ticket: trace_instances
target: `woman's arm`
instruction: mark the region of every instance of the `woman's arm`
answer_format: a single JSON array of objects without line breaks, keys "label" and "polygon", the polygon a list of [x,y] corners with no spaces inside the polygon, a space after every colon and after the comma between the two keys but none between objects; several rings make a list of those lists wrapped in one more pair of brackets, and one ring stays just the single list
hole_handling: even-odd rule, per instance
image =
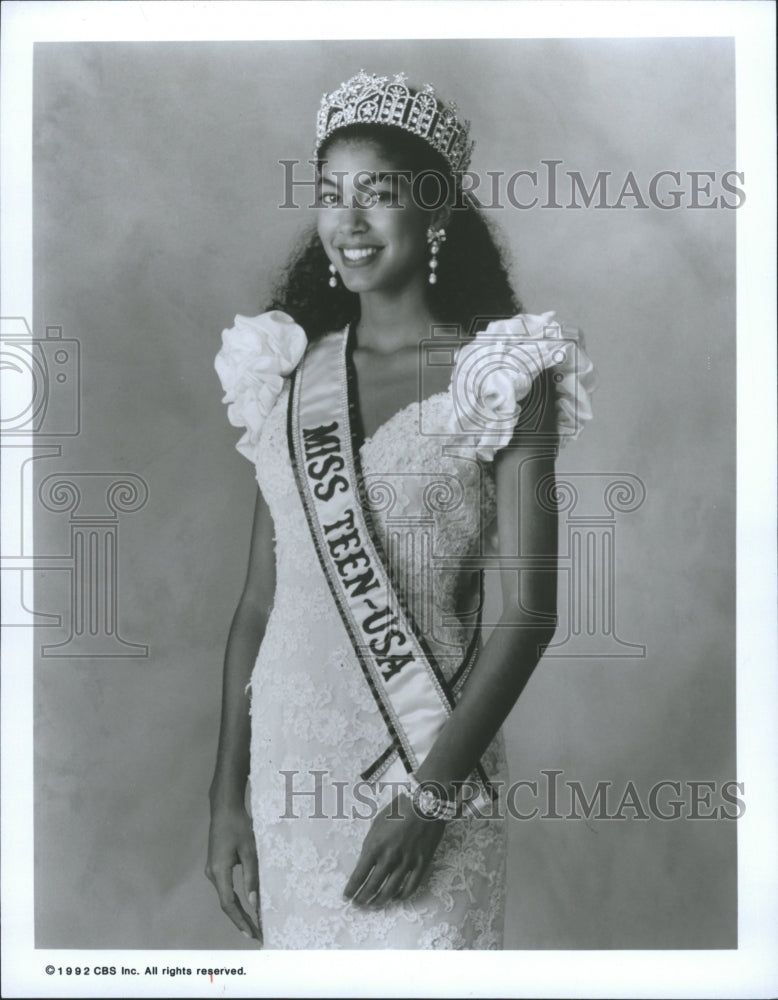
[{"label": "woman's arm", "polygon": [[[210,790],[211,821],[206,875],[215,885],[223,911],[246,936],[261,938],[258,920],[258,866],[251,822],[244,805],[250,755],[250,703],[247,688],[273,600],[275,587],[275,573],[272,520],[264,500],[258,490],[255,508],[247,577],[229,632],[223,671],[221,722],[215,771]],[[233,870],[239,863],[242,867],[245,895],[257,920],[256,926],[245,910],[233,888]]]},{"label": "woman's arm", "polygon": [[517,701],[556,628],[557,554],[557,515],[548,503],[539,502],[538,487],[543,480],[543,495],[550,496],[554,472],[554,447],[539,447],[528,442],[501,451],[496,457],[499,551],[503,605],[502,612],[467,681],[457,705],[417,773],[418,780],[433,780],[450,789],[453,783],[467,778]]},{"label": "woman's arm", "polygon": [[[539,499],[539,485],[543,482],[542,496],[553,496],[555,445],[538,443],[539,434],[523,428],[520,422],[510,446],[499,452],[495,460],[500,564],[503,605],[501,616],[480,653],[459,700],[416,775],[420,782],[435,781],[453,795],[456,784],[470,775],[522,692],[556,627],[557,553],[557,517],[552,505]],[[398,804],[403,823],[390,820],[381,812],[367,836],[358,864],[347,885],[345,895],[359,904],[383,905],[393,898],[407,898],[418,886],[442,834],[443,823],[419,818],[403,796]],[[553,432],[554,407],[548,406],[541,431]]]}]

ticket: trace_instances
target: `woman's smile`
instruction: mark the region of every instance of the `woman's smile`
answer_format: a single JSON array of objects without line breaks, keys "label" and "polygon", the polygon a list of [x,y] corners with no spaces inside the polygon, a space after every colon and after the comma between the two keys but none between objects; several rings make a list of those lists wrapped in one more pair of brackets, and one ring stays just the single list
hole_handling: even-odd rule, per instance
[{"label": "woman's smile", "polygon": [[376,246],[370,247],[357,247],[353,248],[343,247],[339,248],[344,266],[349,267],[362,267],[371,264],[375,258],[380,252],[381,248]]}]

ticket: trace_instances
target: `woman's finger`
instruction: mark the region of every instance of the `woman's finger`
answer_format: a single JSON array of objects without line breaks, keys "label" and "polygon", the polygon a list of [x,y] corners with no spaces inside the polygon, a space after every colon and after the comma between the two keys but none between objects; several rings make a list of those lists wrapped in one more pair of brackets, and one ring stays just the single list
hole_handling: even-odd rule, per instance
[{"label": "woman's finger", "polygon": [[257,939],[258,935],[257,930],[243,908],[237,895],[234,890],[232,882],[232,868],[212,867],[210,877],[216,889],[222,910],[241,932],[247,937]]},{"label": "woman's finger", "polygon": [[403,900],[407,899],[414,893],[421,883],[427,868],[426,862],[422,862],[410,871],[406,878],[398,897]]},{"label": "woman's finger", "polygon": [[242,870],[244,891],[252,916],[256,918],[258,925],[260,920],[259,899],[259,886],[258,863],[256,851],[252,846],[239,853]]},{"label": "woman's finger", "polygon": [[354,894],[352,901],[359,906],[364,906],[368,904],[380,889],[385,879],[390,873],[390,869],[386,864],[378,863],[372,870],[368,877]]},{"label": "woman's finger", "polygon": [[377,892],[369,902],[370,907],[379,907],[384,906],[398,897],[404,881],[409,874],[409,870],[404,867],[398,867],[387,876]]},{"label": "woman's finger", "polygon": [[370,875],[375,863],[372,857],[368,854],[362,854],[344,889],[344,896],[348,899],[352,899],[365,882]]}]

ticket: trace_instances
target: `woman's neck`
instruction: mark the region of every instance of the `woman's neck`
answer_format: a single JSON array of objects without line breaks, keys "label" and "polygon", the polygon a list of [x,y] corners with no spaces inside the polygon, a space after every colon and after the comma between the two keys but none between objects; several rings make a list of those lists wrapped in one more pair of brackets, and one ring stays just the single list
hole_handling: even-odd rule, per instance
[{"label": "woman's neck", "polygon": [[417,347],[420,339],[430,335],[430,327],[434,320],[427,304],[425,290],[422,285],[417,284],[407,288],[402,294],[374,292],[360,294],[360,316],[356,331],[356,347],[381,353],[389,353],[407,347]]}]

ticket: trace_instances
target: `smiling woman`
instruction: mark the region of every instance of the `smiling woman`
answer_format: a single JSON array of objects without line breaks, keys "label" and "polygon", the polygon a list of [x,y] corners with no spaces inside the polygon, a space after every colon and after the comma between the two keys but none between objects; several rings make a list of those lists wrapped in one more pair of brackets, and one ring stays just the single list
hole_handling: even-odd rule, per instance
[{"label": "smiling woman", "polygon": [[[317,132],[320,194],[315,227],[292,258],[269,311],[226,330],[216,363],[232,424],[246,428],[237,448],[254,463],[259,484],[246,584],[233,621],[225,660],[221,736],[211,793],[212,817],[207,871],[225,912],[243,933],[276,948],[498,948],[502,946],[506,829],[499,793],[506,773],[500,727],[555,632],[557,526],[553,475],[558,444],[589,418],[593,372],[578,332],[561,327],[552,314],[520,314],[497,244],[475,206],[462,197],[457,178],[470,159],[469,126],[428,87],[412,90],[401,74],[391,79],[359,74],[322,99]],[[501,570],[503,610],[487,643],[480,644],[481,575],[487,566]],[[243,890],[233,888],[233,871],[242,866]],[[496,552],[483,547],[496,526]],[[243,807],[250,777],[251,817]]]},{"label": "smiling woman", "polygon": [[425,232],[432,227],[438,230],[449,214],[444,208],[434,213],[423,210],[414,200],[412,181],[406,173],[392,175],[391,168],[399,169],[373,140],[354,137],[331,140],[326,160],[322,164],[321,180],[323,209],[319,213],[318,234],[327,256],[341,276],[345,287],[350,293],[371,292],[371,302],[380,294],[393,296],[399,290],[415,286],[419,301],[424,302],[424,280]]}]

